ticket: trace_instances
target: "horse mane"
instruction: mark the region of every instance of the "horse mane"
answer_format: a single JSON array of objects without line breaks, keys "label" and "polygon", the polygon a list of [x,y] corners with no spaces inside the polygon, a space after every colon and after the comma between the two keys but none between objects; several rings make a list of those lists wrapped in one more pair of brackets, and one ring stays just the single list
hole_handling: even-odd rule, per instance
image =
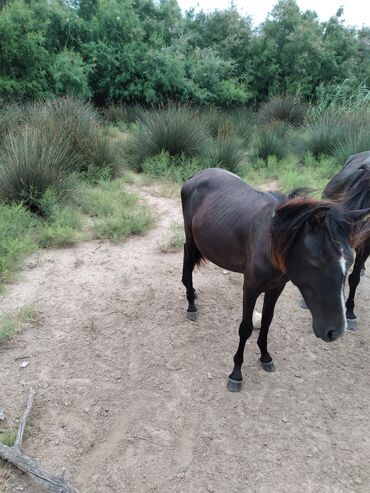
[{"label": "horse mane", "polygon": [[305,189],[304,197],[299,190],[290,194],[287,199],[276,208],[272,223],[271,234],[272,263],[283,272],[286,272],[286,258],[291,248],[310,217],[324,208],[328,208],[323,223],[323,251],[329,255],[341,255],[339,243],[337,239],[340,232],[344,233],[347,237],[351,238],[351,233],[352,227],[343,214],[341,207],[332,201],[326,200],[316,200],[308,197]]}]

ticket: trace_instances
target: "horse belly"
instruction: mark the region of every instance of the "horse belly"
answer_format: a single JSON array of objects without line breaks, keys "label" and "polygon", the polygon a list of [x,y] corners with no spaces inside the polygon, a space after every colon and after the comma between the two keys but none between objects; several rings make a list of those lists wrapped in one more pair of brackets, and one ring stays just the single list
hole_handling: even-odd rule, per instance
[{"label": "horse belly", "polygon": [[203,232],[203,234],[194,234],[194,239],[197,247],[204,258],[210,261],[223,269],[235,272],[242,273],[246,270],[246,260],[239,246],[234,245],[218,235]]}]

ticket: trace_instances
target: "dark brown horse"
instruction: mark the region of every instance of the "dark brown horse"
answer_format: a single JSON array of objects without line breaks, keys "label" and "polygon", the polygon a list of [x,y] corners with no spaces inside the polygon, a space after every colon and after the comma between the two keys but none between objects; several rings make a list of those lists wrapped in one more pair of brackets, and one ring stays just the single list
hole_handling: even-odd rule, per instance
[{"label": "dark brown horse", "polygon": [[184,257],[182,281],[186,288],[188,304],[188,319],[196,320],[195,292],[192,279],[193,267],[203,259],[208,259],[222,268],[244,274],[243,301],[243,317],[239,329],[240,343],[234,358],[234,368],[228,380],[228,389],[235,392],[241,390],[243,356],[245,344],[253,329],[252,315],[258,295],[265,293],[262,315],[261,328],[257,343],[261,352],[261,365],[267,372],[275,371],[272,359],[267,349],[268,330],[273,317],[274,307],[288,280],[292,281],[301,291],[312,314],[314,334],[325,341],[333,341],[343,334],[346,327],[344,299],[344,282],[347,271],[354,261],[351,245],[352,220],[359,220],[368,210],[345,215],[333,204],[326,201],[317,201],[300,197],[288,199],[278,195],[256,191],[234,174],[218,169],[208,169],[190,178],[183,186],[181,192],[186,240],[184,247]]},{"label": "dark brown horse", "polygon": [[[366,208],[370,208],[370,151],[366,151],[349,157],[341,171],[334,176],[329,182],[323,192],[323,197],[342,202],[345,209],[349,211]],[[346,303],[346,315],[349,329],[353,330],[357,330],[357,319],[354,310],[355,303],[354,302],[356,290],[360,281],[361,271],[364,267],[366,261],[370,254],[370,241],[365,241],[361,243],[361,248],[356,248],[356,257],[353,270],[348,279],[349,285],[349,294]],[[369,228],[369,222],[361,222],[357,227],[360,232],[366,232]]]}]

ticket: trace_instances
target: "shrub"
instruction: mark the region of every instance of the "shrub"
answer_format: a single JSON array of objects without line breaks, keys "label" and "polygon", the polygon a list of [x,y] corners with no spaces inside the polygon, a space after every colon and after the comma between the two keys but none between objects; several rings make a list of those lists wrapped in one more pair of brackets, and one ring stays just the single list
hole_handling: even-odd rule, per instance
[{"label": "shrub", "polygon": [[27,126],[19,129],[8,136],[0,151],[0,199],[9,202],[22,202],[33,212],[42,213],[39,201],[48,188],[52,188],[61,193],[67,191],[68,187],[66,181],[68,173],[68,168],[75,159],[68,140],[64,135],[45,128]]},{"label": "shrub", "polygon": [[275,123],[264,126],[258,130],[256,143],[254,148],[253,157],[255,159],[259,158],[266,162],[269,156],[274,156],[279,160],[283,159],[287,155],[288,147],[288,136],[289,126],[277,123]]},{"label": "shrub", "polygon": [[[321,155],[334,155],[347,143],[347,149],[351,148],[350,142],[355,142],[359,136],[365,134],[364,128],[368,128],[370,119],[366,113],[362,114],[352,111],[340,112],[335,109],[331,109],[320,115],[312,118],[307,123],[301,133],[297,137],[297,141],[294,147],[299,154],[303,155],[309,152],[317,159]],[[357,146],[352,147],[357,149]]]},{"label": "shrub", "polygon": [[140,107],[134,106],[130,106],[124,103],[118,103],[116,104],[111,104],[103,109],[103,115],[105,120],[115,125],[123,123],[126,124],[134,123],[136,120],[140,111]]},{"label": "shrub", "polygon": [[243,157],[240,140],[234,135],[234,136],[221,137],[211,142],[209,146],[209,150],[207,154],[208,161],[210,165],[222,167],[232,172],[235,172]]},{"label": "shrub", "polygon": [[253,114],[247,107],[239,107],[227,110],[223,110],[215,107],[211,107],[202,113],[204,124],[213,138],[218,139],[218,138],[233,137],[239,138],[245,147],[249,144],[254,132],[255,123]]},{"label": "shrub", "polygon": [[258,113],[258,122],[261,124],[267,124],[276,121],[282,121],[294,126],[298,126],[304,123],[307,110],[307,106],[292,96],[276,96],[271,99],[262,105]]},{"label": "shrub", "polygon": [[70,171],[85,171],[91,165],[98,167],[109,167],[112,171],[112,176],[117,175],[119,168],[119,161],[117,153],[117,148],[113,142],[109,140],[103,129],[100,118],[97,112],[91,104],[83,102],[73,97],[67,97],[47,101],[46,103],[36,104],[30,114],[31,124],[44,129],[48,128],[50,132],[62,136],[69,148],[71,154],[75,158],[69,163]]},{"label": "shrub", "polygon": [[370,150],[370,129],[363,129],[355,136],[348,136],[340,143],[338,147],[334,152],[334,157],[336,158],[337,162],[343,165],[349,156],[361,152]]},{"label": "shrub", "polygon": [[191,158],[202,154],[207,138],[206,130],[197,112],[188,107],[183,107],[174,105],[164,109],[142,111],[139,117],[138,128],[134,133],[129,143],[128,151],[131,159],[131,164],[135,169],[140,170],[145,159],[158,155],[163,151],[167,153],[171,156],[185,156]]}]

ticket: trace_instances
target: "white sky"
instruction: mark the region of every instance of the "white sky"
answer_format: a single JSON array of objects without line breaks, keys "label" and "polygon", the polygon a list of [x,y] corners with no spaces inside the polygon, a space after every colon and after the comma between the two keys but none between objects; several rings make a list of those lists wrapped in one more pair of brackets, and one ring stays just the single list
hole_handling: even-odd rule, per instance
[{"label": "white sky", "polygon": [[[359,27],[366,26],[370,26],[370,0],[296,0],[301,10],[313,10],[317,12],[321,21],[328,20],[342,5],[344,8],[344,14],[342,17],[347,25],[353,25]],[[254,26],[261,24],[277,2],[277,0],[234,0],[234,3],[240,13],[244,15],[251,15]],[[194,7],[197,10],[211,11],[217,9],[224,9],[231,5],[231,0],[178,0],[179,5],[184,11]]]}]

